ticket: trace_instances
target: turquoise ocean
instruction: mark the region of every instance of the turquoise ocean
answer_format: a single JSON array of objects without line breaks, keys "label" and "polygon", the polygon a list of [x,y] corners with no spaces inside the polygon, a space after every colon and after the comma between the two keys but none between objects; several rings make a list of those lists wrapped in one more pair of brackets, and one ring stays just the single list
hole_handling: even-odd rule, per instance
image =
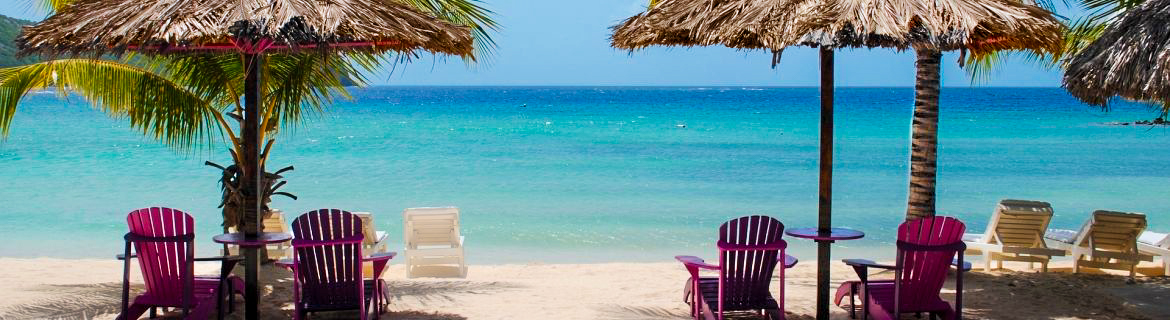
[{"label": "turquoise ocean", "polygon": [[[354,91],[354,100],[337,102],[329,112],[282,131],[268,167],[295,166],[284,189],[301,197],[297,201],[277,197],[273,205],[291,217],[314,208],[334,208],[374,212],[377,227],[390,232],[391,248],[401,248],[401,211],[410,206],[460,206],[469,259],[474,263],[669,261],[678,253],[713,257],[716,229],[725,219],[750,214],[768,214],[792,228],[816,224],[818,108],[817,88],[675,87],[377,87]],[[1108,112],[1079,103],[1059,88],[944,88],[941,95],[938,212],[965,220],[970,231],[982,231],[997,201],[1006,198],[1051,201],[1056,211],[1053,227],[1077,228],[1094,208],[1148,213],[1151,229],[1170,232],[1170,128],[1106,125],[1111,122],[1153,119],[1157,114],[1147,105],[1118,102]],[[127,211],[148,206],[170,206],[192,213],[198,221],[199,255],[216,254],[210,236],[220,233],[218,172],[203,161],[229,162],[222,144],[178,152],[137,133],[123,120],[109,118],[79,98],[34,93],[19,107],[10,136],[0,146],[0,257],[112,258],[120,249]],[[839,243],[834,255],[892,256],[893,230],[904,219],[913,88],[841,88],[837,90],[834,224],[866,231],[866,239]],[[814,243],[789,237],[791,253],[812,260]]]}]

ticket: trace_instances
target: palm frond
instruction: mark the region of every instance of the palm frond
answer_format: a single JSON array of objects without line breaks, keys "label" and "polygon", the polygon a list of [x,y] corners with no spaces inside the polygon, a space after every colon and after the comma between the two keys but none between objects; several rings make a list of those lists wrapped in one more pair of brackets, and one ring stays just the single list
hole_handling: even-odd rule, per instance
[{"label": "palm frond", "polygon": [[142,68],[112,61],[81,59],[66,59],[45,62],[0,70],[0,131],[7,132],[13,113],[23,96],[33,89],[54,88],[61,93],[71,92],[79,94],[96,107],[113,117],[127,119],[132,127],[177,149],[186,149],[212,139],[218,110],[178,83]]},{"label": "palm frond", "polygon": [[474,62],[478,59],[489,61],[497,46],[495,40],[491,37],[491,33],[498,30],[499,26],[492,16],[494,12],[482,6],[480,1],[476,0],[402,0],[407,4],[422,12],[431,14],[446,22],[457,25],[461,25],[471,28],[475,55],[470,57],[464,55],[464,60],[469,63]]},{"label": "palm frond", "polygon": [[263,127],[265,132],[275,130],[281,126],[294,126],[302,120],[305,112],[320,114],[338,98],[348,99],[351,97],[341,81],[343,79],[350,79],[360,86],[364,86],[367,80],[361,73],[372,71],[378,64],[378,55],[359,53],[322,55],[311,53],[293,54],[270,55],[266,58],[265,69],[265,85],[266,89],[265,102],[266,107]]},{"label": "palm frond", "polygon": [[970,78],[972,84],[979,84],[988,82],[998,70],[997,67],[1002,66],[1007,59],[1010,53],[1003,51],[996,51],[982,55],[968,55],[963,62],[963,68],[967,73]]},{"label": "palm frond", "polygon": [[47,12],[51,14],[57,12],[72,3],[76,0],[38,0],[39,5]]},{"label": "palm frond", "polygon": [[47,72],[48,66],[44,64],[35,64],[31,65],[21,66],[0,69],[0,136],[7,137],[11,124],[20,101],[29,91],[47,87],[51,82],[51,73]]}]

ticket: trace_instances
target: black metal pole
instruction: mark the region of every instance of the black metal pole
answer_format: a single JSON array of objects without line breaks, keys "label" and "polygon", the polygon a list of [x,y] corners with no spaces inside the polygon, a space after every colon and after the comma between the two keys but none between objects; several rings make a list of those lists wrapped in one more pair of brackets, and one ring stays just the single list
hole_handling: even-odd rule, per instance
[{"label": "black metal pole", "polygon": [[[245,53],[243,62],[246,71],[245,84],[244,107],[242,127],[242,152],[240,156],[247,167],[244,168],[245,186],[250,192],[244,193],[249,198],[244,202],[246,207],[244,211],[252,210],[256,213],[253,217],[256,221],[249,223],[244,223],[241,229],[246,235],[255,236],[259,231],[262,195],[260,179],[262,172],[260,160],[261,136],[260,132],[261,114],[261,95],[260,66],[263,59],[261,54],[253,53]],[[258,247],[250,246],[239,246],[245,258],[245,319],[250,320],[259,320],[259,292],[258,273],[260,265]]]},{"label": "black metal pole", "polygon": [[[820,96],[821,100],[820,123],[820,139],[818,225],[819,232],[829,233],[831,226],[832,191],[833,120],[834,64],[834,52],[832,48],[822,47],[820,49]],[[818,240],[817,271],[817,320],[829,320],[829,291],[830,247],[832,241]]]}]

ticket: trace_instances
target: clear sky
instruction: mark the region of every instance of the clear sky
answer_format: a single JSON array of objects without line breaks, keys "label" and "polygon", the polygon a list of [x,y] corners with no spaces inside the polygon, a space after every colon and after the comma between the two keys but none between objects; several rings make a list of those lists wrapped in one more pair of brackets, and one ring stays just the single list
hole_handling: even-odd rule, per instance
[{"label": "clear sky", "polygon": [[[779,68],[770,69],[770,53],[763,51],[738,51],[721,47],[699,48],[652,48],[631,53],[610,48],[608,44],[609,27],[644,10],[647,0],[544,1],[540,0],[484,0],[484,6],[494,11],[501,28],[494,36],[499,46],[489,61],[470,67],[457,58],[423,56],[407,65],[398,65],[394,73],[386,72],[372,77],[374,84],[408,85],[654,85],[817,86],[818,67],[816,50],[806,48],[787,49]],[[890,50],[843,50],[836,54],[836,77],[838,86],[912,86],[914,81],[914,52],[897,52]],[[989,80],[975,84],[983,86],[1060,86],[1059,71],[1045,69],[1019,59],[1013,59]],[[28,0],[0,0],[0,14],[39,21],[45,15]],[[969,76],[957,65],[958,55],[953,53],[943,56],[943,86],[970,86]]]}]

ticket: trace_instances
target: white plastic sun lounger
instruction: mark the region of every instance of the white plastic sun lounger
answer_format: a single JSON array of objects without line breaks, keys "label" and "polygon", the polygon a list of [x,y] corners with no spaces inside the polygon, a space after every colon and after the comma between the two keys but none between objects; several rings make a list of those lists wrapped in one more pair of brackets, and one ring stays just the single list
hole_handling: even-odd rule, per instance
[{"label": "white plastic sun lounger", "polygon": [[1145,214],[1098,210],[1093,212],[1091,217],[1077,233],[1066,230],[1049,230],[1045,237],[1051,240],[1054,246],[1067,250],[1073,259],[1073,271],[1078,273],[1081,266],[1104,269],[1128,270],[1131,277],[1136,274],[1136,266],[1141,261],[1153,261],[1153,257],[1147,254],[1143,254],[1138,251],[1137,239],[1147,226]]},{"label": "white plastic sun lounger", "polygon": [[966,254],[982,254],[985,272],[990,270],[992,260],[997,261],[997,268],[1003,268],[1003,261],[1018,261],[1029,262],[1029,268],[1035,263],[1040,263],[1042,271],[1047,272],[1048,263],[1053,256],[1063,256],[1066,251],[1048,248],[1044,240],[1044,233],[1047,229],[1053,215],[1053,209],[1048,202],[1004,199],[1000,201],[991,217],[985,233],[981,234],[965,234],[963,239],[967,246]]},{"label": "white plastic sun lounger", "polygon": [[1170,235],[1163,233],[1144,231],[1139,237],[1137,242],[1138,248],[1140,253],[1147,254],[1160,257],[1164,269],[1162,274],[1170,277]]},{"label": "white plastic sun lounger", "polygon": [[369,212],[352,212],[361,219],[363,226],[363,234],[364,238],[363,243],[363,248],[364,254],[369,255],[386,252],[388,249],[387,233],[384,231],[378,231],[373,220],[373,215]]},{"label": "white plastic sun lounger", "polygon": [[464,238],[460,233],[459,220],[459,209],[454,207],[441,207],[437,208],[409,208],[404,210],[403,214],[405,253],[407,268],[407,277],[412,278],[420,275],[420,268],[439,266],[452,266],[456,268],[459,277],[465,277],[467,270],[463,246]]},{"label": "white plastic sun lounger", "polygon": [[[264,227],[264,232],[268,232],[291,233],[290,225],[286,221],[282,211],[277,209],[272,209],[270,216],[261,220]],[[268,253],[268,258],[274,260],[280,260],[291,256],[292,252],[291,241],[279,242],[281,243],[270,244],[266,246]],[[237,246],[228,246],[228,251],[227,255],[236,255],[240,254]],[[238,232],[234,227],[227,230],[230,232]]]}]

